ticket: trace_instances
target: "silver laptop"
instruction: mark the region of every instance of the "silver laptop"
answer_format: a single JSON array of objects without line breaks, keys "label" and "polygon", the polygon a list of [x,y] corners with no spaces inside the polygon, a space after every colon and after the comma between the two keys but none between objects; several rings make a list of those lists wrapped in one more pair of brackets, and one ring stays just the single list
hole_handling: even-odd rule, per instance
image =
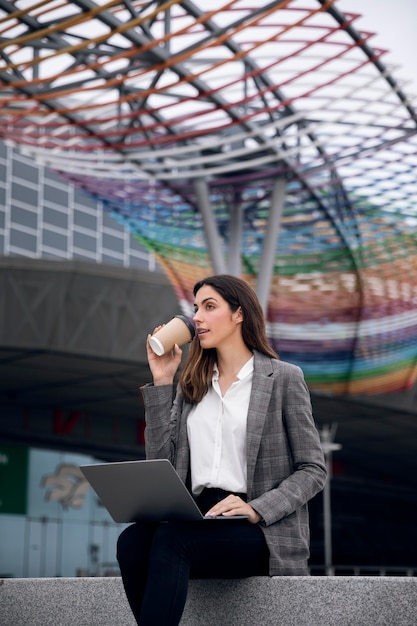
[{"label": "silver laptop", "polygon": [[129,523],[139,521],[184,521],[244,519],[248,516],[230,516],[206,517],[202,514],[193,498],[168,459],[148,460],[114,462],[79,466],[82,472],[115,522],[122,523]]}]

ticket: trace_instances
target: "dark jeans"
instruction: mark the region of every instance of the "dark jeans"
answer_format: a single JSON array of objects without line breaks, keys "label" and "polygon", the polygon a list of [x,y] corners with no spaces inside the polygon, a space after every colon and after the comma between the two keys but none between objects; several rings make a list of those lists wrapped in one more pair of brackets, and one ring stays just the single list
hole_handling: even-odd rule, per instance
[{"label": "dark jeans", "polygon": [[[141,626],[178,626],[184,609],[190,578],[236,578],[261,575],[268,575],[269,552],[261,528],[244,520],[211,520],[198,522],[137,523],[126,528],[118,539],[117,554],[126,595],[137,622]],[[204,514],[215,501],[228,494],[219,490],[208,490],[196,500]]]}]

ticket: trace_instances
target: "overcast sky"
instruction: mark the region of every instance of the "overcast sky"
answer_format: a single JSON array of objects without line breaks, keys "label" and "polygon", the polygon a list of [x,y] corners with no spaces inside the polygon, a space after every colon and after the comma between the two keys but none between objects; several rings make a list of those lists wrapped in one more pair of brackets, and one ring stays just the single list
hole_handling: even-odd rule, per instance
[{"label": "overcast sky", "polygon": [[402,69],[392,73],[397,80],[405,80],[411,83],[406,89],[407,93],[417,94],[417,68],[416,64],[417,54],[417,0],[337,0],[336,7],[343,12],[360,13],[363,17],[354,23],[355,29],[375,32],[376,36],[368,42],[371,46],[390,50],[381,60],[386,64],[402,65]]}]

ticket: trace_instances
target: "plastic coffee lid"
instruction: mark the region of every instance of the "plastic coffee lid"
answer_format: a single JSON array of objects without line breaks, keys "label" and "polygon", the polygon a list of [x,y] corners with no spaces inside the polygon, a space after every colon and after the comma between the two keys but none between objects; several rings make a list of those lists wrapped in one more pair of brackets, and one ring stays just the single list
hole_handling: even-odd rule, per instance
[{"label": "plastic coffee lid", "polygon": [[191,338],[193,338],[195,335],[195,327],[191,320],[187,317],[183,315],[176,315],[175,317],[180,319],[186,324],[189,329],[191,334]]},{"label": "plastic coffee lid", "polygon": [[149,340],[152,349],[158,356],[162,356],[164,353],[164,349],[163,345],[157,337],[153,336],[151,336]]}]

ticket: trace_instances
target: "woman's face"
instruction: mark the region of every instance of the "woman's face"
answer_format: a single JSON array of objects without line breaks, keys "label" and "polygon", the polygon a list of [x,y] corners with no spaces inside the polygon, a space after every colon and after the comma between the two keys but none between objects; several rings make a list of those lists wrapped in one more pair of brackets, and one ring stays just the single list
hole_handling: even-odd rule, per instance
[{"label": "woman's face", "polygon": [[202,349],[217,348],[229,341],[234,340],[238,337],[241,337],[241,324],[243,320],[240,306],[236,312],[232,313],[228,303],[214,288],[208,285],[203,285],[196,294],[194,306],[195,313],[193,318],[200,343]]}]

